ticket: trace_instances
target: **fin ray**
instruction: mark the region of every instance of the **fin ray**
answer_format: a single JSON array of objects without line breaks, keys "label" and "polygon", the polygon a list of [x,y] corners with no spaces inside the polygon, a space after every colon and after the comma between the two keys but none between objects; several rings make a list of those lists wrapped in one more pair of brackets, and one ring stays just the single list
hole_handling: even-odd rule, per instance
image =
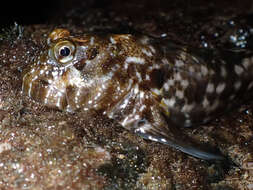
[{"label": "fin ray", "polygon": [[[148,126],[142,127],[144,126],[137,128],[134,132],[143,138],[146,139],[158,142],[169,146],[181,151],[194,157],[200,158],[200,159],[212,161],[213,160],[224,160],[225,158],[224,156],[219,153],[214,153],[210,150],[206,150],[202,147],[201,147],[196,143],[191,142],[188,136],[186,141],[181,140],[176,138],[170,131],[165,129],[164,127],[161,129],[155,129],[154,131],[154,126],[146,127]],[[164,129],[165,130],[167,131],[165,133]],[[162,133],[159,131],[163,131]]]}]

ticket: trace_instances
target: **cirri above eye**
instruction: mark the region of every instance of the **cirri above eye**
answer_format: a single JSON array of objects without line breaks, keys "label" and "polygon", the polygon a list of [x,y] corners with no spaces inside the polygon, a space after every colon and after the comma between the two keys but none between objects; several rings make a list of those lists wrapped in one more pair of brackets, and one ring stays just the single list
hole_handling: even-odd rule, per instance
[{"label": "cirri above eye", "polygon": [[70,61],[74,58],[75,49],[75,45],[72,42],[68,41],[61,41],[57,43],[54,47],[54,55],[57,60],[62,63],[66,63]]}]

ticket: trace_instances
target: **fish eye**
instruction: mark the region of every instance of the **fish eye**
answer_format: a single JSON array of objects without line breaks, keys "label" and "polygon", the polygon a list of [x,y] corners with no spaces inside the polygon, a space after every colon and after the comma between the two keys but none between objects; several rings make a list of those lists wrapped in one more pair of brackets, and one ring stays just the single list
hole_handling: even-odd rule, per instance
[{"label": "fish eye", "polygon": [[54,47],[54,55],[57,60],[62,63],[66,63],[70,61],[74,58],[75,49],[75,45],[72,42],[68,41],[61,41],[57,43]]},{"label": "fish eye", "polygon": [[71,51],[69,47],[65,46],[63,47],[59,50],[59,54],[63,57],[66,57],[70,55],[71,53]]}]

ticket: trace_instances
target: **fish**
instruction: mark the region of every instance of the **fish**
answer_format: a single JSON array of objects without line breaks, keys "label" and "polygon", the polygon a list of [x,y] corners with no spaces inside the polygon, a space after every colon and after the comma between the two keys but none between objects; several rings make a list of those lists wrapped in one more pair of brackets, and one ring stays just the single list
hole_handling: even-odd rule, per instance
[{"label": "fish", "polygon": [[223,156],[197,147],[193,143],[187,142],[180,137],[171,133],[171,128],[180,129],[205,124],[220,115],[228,111],[243,100],[245,94],[250,94],[253,89],[253,55],[252,50],[245,48],[211,48],[195,47],[170,39],[153,37],[145,34],[114,33],[80,34],[73,34],[66,28],[56,28],[48,35],[46,47],[22,73],[22,93],[50,108],[73,113],[80,111],[88,112],[92,110],[99,111],[119,124],[124,128],[145,139],[165,144],[192,156],[206,160],[223,160]]}]

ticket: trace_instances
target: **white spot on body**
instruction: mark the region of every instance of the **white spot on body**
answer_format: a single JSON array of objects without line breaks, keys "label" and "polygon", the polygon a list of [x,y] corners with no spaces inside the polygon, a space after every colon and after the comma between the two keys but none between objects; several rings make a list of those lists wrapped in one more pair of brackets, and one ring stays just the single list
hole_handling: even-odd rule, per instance
[{"label": "white spot on body", "polygon": [[174,74],[174,76],[175,80],[179,81],[182,80],[181,74],[178,72]]},{"label": "white spot on body", "polygon": [[140,115],[136,114],[138,115],[135,115],[134,118],[135,120],[139,120],[140,119]]},{"label": "white spot on body", "polygon": [[156,69],[160,69],[162,67],[160,65],[156,64],[154,64],[154,68]]},{"label": "white spot on body", "polygon": [[140,98],[143,99],[144,97],[144,92],[142,90],[140,93]]},{"label": "white spot on body", "polygon": [[131,80],[130,78],[128,82],[127,91],[129,91],[131,89],[133,82],[132,78]]},{"label": "white spot on body", "polygon": [[165,104],[169,107],[173,107],[175,104],[176,103],[175,98],[167,99],[163,99],[165,98],[162,99]]},{"label": "white spot on body", "polygon": [[90,45],[92,45],[93,47],[94,43],[94,37],[91,37],[90,40]]},{"label": "white spot on body", "polygon": [[127,40],[133,35],[127,34],[123,34],[125,35],[120,35],[120,37],[126,39]]},{"label": "white spot on body", "polygon": [[52,73],[53,77],[57,77],[59,73],[58,71],[53,71]]},{"label": "white spot on body", "polygon": [[[185,50],[181,51],[180,55],[181,59],[185,61],[187,56],[186,50],[185,46],[183,49]],[[192,59],[197,62],[199,61],[193,56],[192,55]]]},{"label": "white spot on body", "polygon": [[125,125],[126,127],[127,120],[128,122],[128,117],[125,117],[123,121],[119,123],[124,127]]},{"label": "white spot on body", "polygon": [[151,136],[148,136],[148,139],[152,141],[158,142],[158,139]]},{"label": "white spot on body", "polygon": [[0,153],[4,152],[5,151],[10,150],[12,148],[11,144],[7,143],[8,142],[4,142],[0,144]]},{"label": "white spot on body", "polygon": [[40,75],[42,75],[45,71],[46,70],[42,69],[40,71]]},{"label": "white spot on body", "polygon": [[125,62],[124,67],[125,71],[126,69],[127,71],[129,64]]},{"label": "white spot on body", "polygon": [[145,123],[144,125],[136,129],[135,132],[138,132],[136,133],[140,132],[144,134],[146,133],[146,130],[148,130],[152,128],[153,127],[149,124]]},{"label": "white spot on body", "polygon": [[125,61],[127,63],[131,63],[131,62],[140,64],[144,64],[145,62],[146,61],[142,58],[138,57],[127,57]]},{"label": "white spot on body", "polygon": [[102,89],[106,89],[106,85],[104,84],[102,84]]},{"label": "white spot on body", "polygon": [[183,80],[181,81],[181,85],[185,90],[189,85],[189,84],[188,80]]},{"label": "white spot on body", "polygon": [[184,92],[180,90],[177,90],[175,94],[179,99],[183,99],[184,97]]},{"label": "white spot on body", "polygon": [[96,100],[102,95],[101,92],[98,92],[94,99],[95,100]]},{"label": "white spot on body", "polygon": [[182,110],[180,111],[185,112],[189,112],[194,108],[194,104],[185,104],[182,108]]},{"label": "white spot on body", "polygon": [[139,111],[142,112],[146,107],[146,105],[142,105]]},{"label": "white spot on body", "polygon": [[206,90],[207,93],[213,93],[214,91],[214,84],[212,83],[208,83]]},{"label": "white spot on body", "polygon": [[237,65],[235,65],[234,70],[237,75],[241,75],[243,72],[243,68],[241,66]]},{"label": "white spot on body", "polygon": [[224,83],[220,83],[216,88],[216,92],[217,94],[221,94],[224,90],[226,86],[226,84]]},{"label": "white spot on body", "polygon": [[235,82],[234,86],[235,90],[238,90],[241,86],[242,85],[241,81],[236,81],[238,82]]},{"label": "white spot on body", "polygon": [[134,94],[138,94],[139,92],[139,86],[137,84],[134,89]]},{"label": "white spot on body", "polygon": [[56,107],[60,108],[61,106],[60,107],[60,102],[61,98],[59,97],[57,98]]},{"label": "white spot on body", "polygon": [[163,87],[165,91],[169,91],[169,87],[168,83],[164,83]]},{"label": "white spot on body", "polygon": [[113,44],[117,44],[116,43],[115,39],[111,36],[110,38],[110,42]]},{"label": "white spot on body", "polygon": [[191,66],[190,65],[189,70],[192,74],[193,72],[194,74],[195,70],[193,66]]},{"label": "white spot on body", "polygon": [[247,69],[250,67],[251,61],[249,58],[245,58],[246,59],[243,59],[242,64],[246,70]]},{"label": "white spot on body", "polygon": [[200,70],[201,68],[201,72],[203,76],[207,76],[208,72],[208,68],[206,66],[202,65],[201,66]]},{"label": "white spot on body", "polygon": [[144,48],[143,47],[142,52],[149,57],[153,56],[152,55],[152,53]]},{"label": "white spot on body", "polygon": [[146,74],[145,76],[145,80],[150,80],[150,78],[149,74]]},{"label": "white spot on body", "polygon": [[157,64],[153,64],[153,65],[148,67],[147,71],[150,72],[151,72],[155,69],[160,69],[161,67],[161,66]]},{"label": "white spot on body", "polygon": [[[189,113],[184,113],[185,118],[190,118],[190,117]],[[192,103],[192,105],[193,105],[193,104]]]},{"label": "white spot on body", "polygon": [[31,92],[33,84],[33,82],[30,82],[29,85],[28,92],[28,96],[31,97]]},{"label": "white spot on body", "polygon": [[227,72],[225,67],[223,66],[221,66],[221,76],[225,78],[227,77]]},{"label": "white spot on body", "polygon": [[191,120],[190,119],[186,119],[185,122],[185,126],[187,127],[191,126]]},{"label": "white spot on body", "polygon": [[176,59],[175,64],[176,67],[180,67],[184,66],[184,62],[181,60],[177,60]]},{"label": "white spot on body", "polygon": [[38,79],[38,75],[37,75],[33,77],[32,82]]},{"label": "white spot on body", "polygon": [[139,115],[136,116],[135,114],[131,114],[127,116],[126,116],[122,122],[118,122],[124,127],[125,127],[132,124],[136,122],[139,122],[137,121],[141,118],[140,117]]},{"label": "white spot on body", "polygon": [[90,60],[86,60],[85,63],[87,66],[91,64],[91,61]]},{"label": "white spot on body", "polygon": [[154,47],[150,45],[149,46],[149,47],[152,52],[152,53],[156,53],[156,51]]},{"label": "white spot on body", "polygon": [[167,82],[168,85],[171,86],[175,85],[175,80],[171,79],[170,78]]},{"label": "white spot on body", "polygon": [[208,107],[210,103],[206,96],[205,97],[202,103],[203,107],[206,108]]},{"label": "white spot on body", "polygon": [[50,95],[53,88],[51,85],[47,91],[46,95],[44,99],[44,104],[47,104],[48,103],[48,99]]},{"label": "white spot on body", "polygon": [[162,63],[166,65],[167,64],[169,64],[168,60],[165,58],[164,58],[160,61],[162,61]]},{"label": "white spot on body", "polygon": [[161,95],[161,91],[156,88],[152,88],[151,90],[154,94],[159,95]]},{"label": "white spot on body", "polygon": [[142,80],[141,74],[138,72],[136,72],[136,76],[137,76],[139,82],[143,81]]}]

